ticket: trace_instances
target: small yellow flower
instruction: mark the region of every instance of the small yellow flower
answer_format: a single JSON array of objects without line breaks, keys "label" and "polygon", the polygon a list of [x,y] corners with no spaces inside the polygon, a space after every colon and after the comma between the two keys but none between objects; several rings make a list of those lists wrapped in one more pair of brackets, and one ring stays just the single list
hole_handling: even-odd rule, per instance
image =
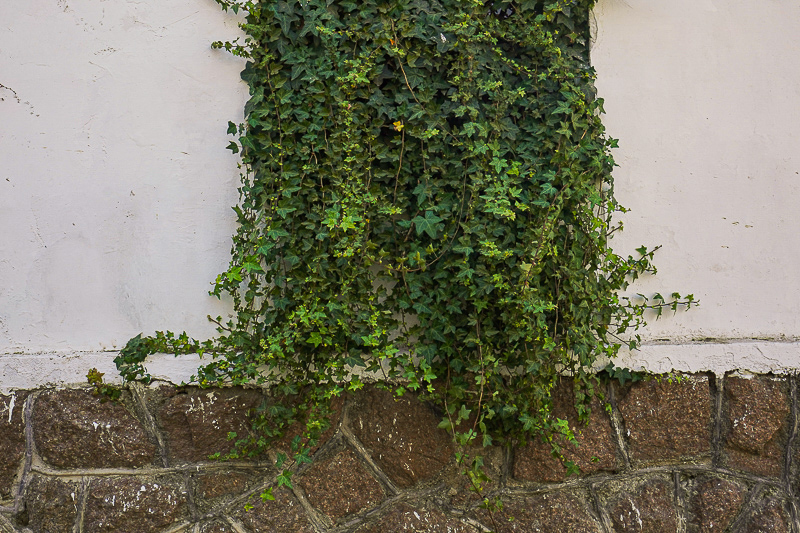
[{"label": "small yellow flower", "polygon": [[401,132],[404,127],[404,123],[403,125],[402,121],[397,121],[393,123],[394,129],[399,132],[400,130]]}]

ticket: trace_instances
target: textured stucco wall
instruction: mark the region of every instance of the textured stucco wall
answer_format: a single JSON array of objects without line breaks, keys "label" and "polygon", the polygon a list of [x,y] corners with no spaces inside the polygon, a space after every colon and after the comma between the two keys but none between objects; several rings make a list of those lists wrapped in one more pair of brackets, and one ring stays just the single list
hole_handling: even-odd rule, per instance
[{"label": "textured stucco wall", "polygon": [[[237,36],[236,19],[221,12],[212,0],[52,1],[36,0],[20,4],[0,3],[0,321],[0,369],[0,383],[6,388],[19,380],[75,382],[93,365],[110,370],[111,351],[135,334],[159,329],[186,330],[198,338],[214,333],[205,316],[227,314],[229,306],[206,295],[209,284],[227,262],[238,176],[235,159],[226,150],[226,122],[240,119],[247,89],[238,77],[243,62],[209,47],[210,41]],[[664,244],[657,257],[659,275],[636,286],[639,293],[691,291],[703,302],[700,308],[660,320],[641,333],[651,344],[625,360],[627,365],[655,370],[787,370],[800,367],[800,314],[796,313],[800,299],[800,142],[800,4],[790,2],[601,0],[596,10],[596,38],[592,53],[610,134],[620,139],[616,173],[618,198],[631,209],[616,245],[627,252],[642,244]],[[182,371],[165,363],[162,376],[187,376],[194,362],[187,360]]]},{"label": "textured stucco wall", "polygon": [[689,313],[655,323],[644,334],[649,339],[779,339],[800,337],[800,235],[800,70],[800,3],[784,0],[766,2],[701,0],[652,1],[646,0],[601,0],[596,10],[597,31],[591,59],[598,72],[598,92],[605,99],[606,125],[611,136],[621,139],[615,156],[618,199],[632,211],[624,217],[625,231],[618,240],[621,249],[630,250],[643,243],[664,245],[657,255],[658,276],[638,286],[643,293],[657,290],[694,292],[703,306]]},{"label": "textured stucco wall", "polygon": [[233,38],[239,31],[235,19],[224,15],[212,0],[105,1],[85,0],[35,0],[21,3],[0,2],[0,245],[0,351],[85,350],[111,349],[139,332],[157,329],[187,329],[201,336],[214,333],[205,316],[224,314],[230,308],[207,296],[210,281],[226,266],[229,251],[238,176],[235,157],[225,150],[227,120],[240,120],[248,89],[238,78],[244,62],[210,48],[211,40]]}]

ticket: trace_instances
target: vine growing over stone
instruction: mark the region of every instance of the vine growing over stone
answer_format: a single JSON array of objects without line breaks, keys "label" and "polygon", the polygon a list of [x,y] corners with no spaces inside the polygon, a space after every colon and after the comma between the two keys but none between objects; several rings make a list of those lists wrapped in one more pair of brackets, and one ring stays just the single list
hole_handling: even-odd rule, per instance
[{"label": "vine growing over stone", "polygon": [[[244,41],[214,44],[248,60],[242,77],[251,87],[243,124],[229,123],[230,149],[241,156],[243,171],[230,267],[216,279],[212,295],[233,297],[235,316],[217,320],[220,336],[205,343],[167,333],[132,340],[116,361],[125,379],[148,379],[143,360],[153,351],[201,352],[210,358],[196,376],[200,385],[270,384],[276,401],[261,412],[252,435],[239,441],[235,454],[259,454],[295,420],[305,424],[304,434],[295,439],[296,461],[307,461],[308,446],[327,426],[330,398],[361,388],[367,378],[402,395],[411,390],[440,409],[443,424],[459,445],[505,443],[556,434],[571,436],[565,422],[552,417],[551,391],[562,375],[574,379],[578,412],[584,416],[595,390],[597,362],[614,358],[623,343],[635,348],[644,312],[693,304],[692,296],[632,300],[619,295],[641,274],[655,272],[652,249],[640,248],[637,257],[618,255],[609,245],[616,226],[612,216],[624,209],[614,200],[611,151],[616,142],[605,135],[589,57],[591,0],[216,0],[226,10],[246,12]],[[480,487],[479,456],[460,460]]]}]

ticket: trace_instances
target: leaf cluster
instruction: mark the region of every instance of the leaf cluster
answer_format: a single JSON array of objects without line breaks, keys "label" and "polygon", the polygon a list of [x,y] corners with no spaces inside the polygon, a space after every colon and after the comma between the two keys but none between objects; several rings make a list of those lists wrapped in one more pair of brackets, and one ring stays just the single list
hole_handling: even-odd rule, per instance
[{"label": "leaf cluster", "polygon": [[[613,195],[611,140],[605,135],[589,57],[589,19],[594,0],[278,0],[244,1],[217,0],[225,10],[246,11],[244,42],[214,44],[248,60],[241,77],[251,87],[243,124],[229,123],[230,150],[241,155],[243,172],[230,267],[217,278],[211,294],[233,296],[235,317],[220,323],[220,337],[204,344],[182,338],[133,339],[118,363],[133,377],[145,376],[142,360],[158,348],[194,349],[214,356],[196,375],[200,384],[279,384],[281,398],[298,397],[286,412],[279,401],[264,408],[259,424],[271,439],[295,421],[307,424],[306,439],[319,435],[330,398],[363,386],[364,375],[402,394],[411,389],[441,408],[444,426],[464,445],[524,440],[537,435],[570,430],[552,416],[551,390],[563,375],[574,379],[579,412],[585,415],[598,378],[592,371],[598,360],[612,359],[642,321],[649,304],[618,296],[638,276],[652,271],[653,251],[642,247],[636,257],[619,255],[610,248],[615,213],[621,210]],[[246,447],[258,451],[270,440],[256,436]],[[679,305],[680,297],[654,307]]]}]

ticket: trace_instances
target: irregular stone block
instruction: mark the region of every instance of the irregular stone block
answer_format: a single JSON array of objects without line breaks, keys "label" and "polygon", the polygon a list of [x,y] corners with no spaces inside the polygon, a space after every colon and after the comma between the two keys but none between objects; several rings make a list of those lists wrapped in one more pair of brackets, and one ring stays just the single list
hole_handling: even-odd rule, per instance
[{"label": "irregular stone block", "polygon": [[711,409],[712,403],[708,381],[704,376],[690,377],[684,376],[680,382],[657,381],[653,380],[634,383],[627,394],[617,403],[627,429],[630,457],[633,462],[664,462],[701,455],[710,457],[710,443],[712,424]]},{"label": "irregular stone block", "polygon": [[252,532],[289,533],[316,533],[311,525],[302,506],[292,494],[287,489],[278,489],[273,491],[274,501],[262,501],[257,495],[250,499],[249,503],[252,507],[248,509],[243,509],[235,512],[234,516],[239,520]]},{"label": "irregular stone block", "polygon": [[15,479],[20,467],[25,451],[25,429],[23,419],[24,406],[28,396],[28,392],[14,392],[7,395],[0,395],[0,499],[12,499]]},{"label": "irregular stone block", "polygon": [[112,531],[116,533],[136,533],[157,531],[182,519],[187,519],[188,511],[186,501],[186,492],[179,480],[170,478],[158,478],[150,480],[136,477],[113,477],[93,480],[90,485],[84,520],[84,531],[99,532]]},{"label": "irregular stone block", "polygon": [[761,504],[744,523],[743,527],[738,530],[742,533],[788,533],[792,531],[785,503],[779,499],[775,498],[771,498],[761,503]]},{"label": "irregular stone block", "polygon": [[37,451],[44,461],[56,467],[69,468],[138,467],[152,463],[155,458],[156,448],[141,423],[122,405],[111,402],[101,403],[100,399],[87,392],[79,390],[46,391],[36,398],[33,411],[34,438]]},{"label": "irregular stone block", "polygon": [[690,512],[692,516],[690,524],[694,526],[697,533],[709,533],[726,531],[738,514],[747,494],[747,488],[739,483],[720,478],[708,478],[695,483],[689,503]]},{"label": "irregular stone block", "polygon": [[[580,470],[581,474],[589,474],[599,471],[613,471],[616,467],[616,448],[610,419],[600,401],[596,400],[591,403],[591,412],[588,425],[578,421],[578,414],[574,406],[573,382],[564,380],[558,385],[553,394],[554,414],[558,418],[567,420],[579,444],[577,447],[564,439],[559,439],[565,461],[572,461]],[[514,478],[522,481],[545,482],[554,482],[563,481],[567,476],[567,470],[563,463],[552,456],[550,445],[534,438],[527,446],[516,449],[513,471]]]},{"label": "irregular stone block", "polygon": [[735,468],[765,476],[780,477],[785,460],[784,448],[787,437],[789,406],[788,394],[784,382],[762,377],[749,379],[730,377],[724,381],[726,422],[726,436],[724,449],[729,465]]},{"label": "irregular stone block", "polygon": [[30,480],[26,489],[25,504],[28,516],[27,528],[37,533],[61,533],[73,531],[74,526],[77,515],[80,495],[78,483],[64,482],[58,479],[39,476],[33,476]]},{"label": "irregular stone block", "polygon": [[351,429],[370,453],[372,458],[380,467],[399,487],[408,488],[419,482],[429,480],[437,475],[449,462],[453,456],[452,440],[447,432],[437,427],[440,420],[429,408],[410,395],[397,398],[390,392],[371,389],[359,395],[351,410]]},{"label": "irregular stone block", "polygon": [[480,515],[482,524],[500,533],[520,532],[524,533],[537,532],[601,533],[603,530],[598,520],[592,515],[583,499],[574,494],[557,492],[534,497],[520,498],[507,497],[503,499],[503,510],[494,513],[494,524],[488,518],[488,513],[482,511]]},{"label": "irregular stone block", "polygon": [[609,513],[615,533],[661,533],[677,531],[678,523],[678,515],[673,492],[673,485],[665,480],[655,479],[642,484],[631,492],[623,492],[611,504]]},{"label": "irregular stone block", "polygon": [[297,482],[305,491],[309,503],[335,521],[347,515],[359,512],[375,505],[383,500],[384,492],[378,483],[360,463],[352,451],[344,450],[329,459],[315,462],[302,476]]},{"label": "irregular stone block", "polygon": [[179,462],[195,462],[209,460],[209,456],[216,453],[226,454],[232,450],[235,441],[228,438],[228,433],[236,433],[239,439],[249,434],[251,426],[249,415],[250,411],[259,405],[262,399],[260,392],[253,390],[235,388],[233,389],[192,389],[188,394],[177,394],[167,400],[159,412],[159,421],[167,437],[170,461]]},{"label": "irregular stone block", "polygon": [[475,528],[466,524],[455,518],[447,517],[442,511],[435,509],[429,510],[422,508],[417,508],[401,503],[374,523],[365,525],[355,530],[355,533],[402,533],[407,532],[444,533],[473,533]]}]

